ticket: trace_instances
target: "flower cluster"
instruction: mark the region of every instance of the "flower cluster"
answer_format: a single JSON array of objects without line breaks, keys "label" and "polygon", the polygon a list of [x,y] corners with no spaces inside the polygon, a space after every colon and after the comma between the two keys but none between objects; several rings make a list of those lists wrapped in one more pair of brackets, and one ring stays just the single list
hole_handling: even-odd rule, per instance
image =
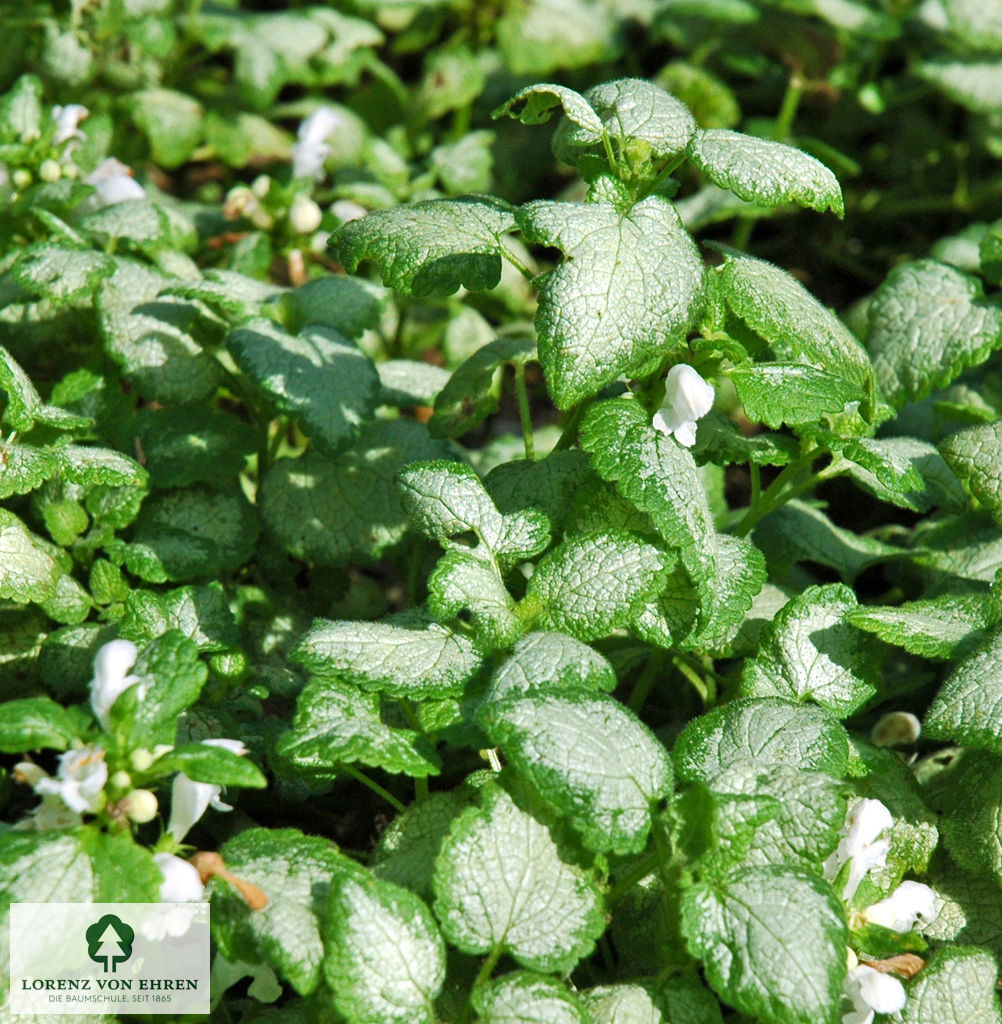
[{"label": "flower cluster", "polygon": [[[841,895],[847,905],[851,904],[862,880],[870,870],[885,866],[891,842],[885,834],[893,826],[893,817],[885,805],[878,800],[862,798],[850,808],[841,842],[824,864],[825,877],[833,881],[843,880]],[[871,1024],[876,1013],[886,1014],[900,1011],[905,1006],[906,992],[898,979],[864,963],[859,963],[854,952],[849,950],[849,969],[844,988],[844,994],[853,1008],[842,1015],[842,1024]],[[914,881],[904,881],[885,899],[851,914],[853,925],[858,928],[871,923],[901,934],[909,932],[919,925],[931,923],[937,915],[935,892],[930,887]]]}]

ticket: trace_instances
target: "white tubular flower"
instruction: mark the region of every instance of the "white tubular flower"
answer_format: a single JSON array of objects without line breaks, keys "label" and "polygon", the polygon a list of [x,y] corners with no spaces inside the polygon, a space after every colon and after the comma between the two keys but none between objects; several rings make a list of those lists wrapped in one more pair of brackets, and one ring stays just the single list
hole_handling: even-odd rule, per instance
[{"label": "white tubular flower", "polygon": [[867,922],[881,926],[897,932],[907,932],[912,930],[917,923],[928,924],[935,920],[938,914],[935,892],[927,885],[913,881],[903,881],[891,895],[865,909],[863,915]]},{"label": "white tubular flower", "polygon": [[877,746],[892,746],[900,744],[912,744],[919,738],[921,731],[921,722],[913,713],[897,711],[885,714],[877,721],[871,732],[871,740]]},{"label": "white tubular flower", "polygon": [[65,106],[57,106],[53,108],[52,115],[57,124],[57,130],[53,142],[57,145],[74,140],[80,140],[86,138],[85,134],[78,127],[79,123],[89,115],[89,109],[79,104],[69,104]]},{"label": "white tubular flower", "polygon": [[292,153],[294,178],[308,178],[318,181],[323,175],[323,165],[332,150],[325,140],[344,122],[344,117],[332,108],[324,106],[319,108],[301,122]]},{"label": "white tubular flower", "polygon": [[877,838],[892,826],[893,819],[888,809],[880,801],[864,798],[856,802],[849,814],[844,837],[824,865],[825,877],[832,881],[846,864],[851,865],[842,895],[844,902],[851,902],[862,879],[872,868],[885,866],[891,840]]},{"label": "white tubular flower", "polygon": [[204,888],[198,870],[188,861],[169,853],[163,852],[154,855],[154,861],[164,880],[160,888],[160,897],[162,902],[200,902],[204,897]]},{"label": "white tubular flower", "polygon": [[665,435],[673,435],[680,444],[690,448],[696,441],[696,421],[708,413],[712,407],[715,393],[713,387],[706,382],[694,368],[686,364],[677,364],[670,369],[665,380],[665,396],[662,404],[653,417],[653,427]]},{"label": "white tubular flower", "polygon": [[842,1024],[871,1024],[875,1013],[888,1014],[900,1011],[905,1005],[906,995],[903,985],[895,978],[865,965],[861,964],[850,970],[845,980],[843,989],[845,996],[853,1003],[853,1010],[842,1015]]},{"label": "white tubular flower", "polygon": [[[217,811],[229,811],[233,808],[219,799],[222,789],[221,785],[194,781],[181,772],[173,779],[171,813],[168,825],[168,830],[177,842],[181,842],[184,837],[210,806]],[[240,741],[227,739],[210,739],[201,741],[207,745],[221,747],[239,755],[247,754],[247,749]]]},{"label": "white tubular flower", "polygon": [[96,746],[89,746],[81,749],[68,751],[60,756],[58,773],[55,778],[46,777],[38,780],[34,786],[36,793],[58,796],[70,810],[79,813],[96,813],[103,804],[103,790],[108,778],[108,773],[104,749]]},{"label": "white tubular flower", "polygon": [[108,158],[85,179],[86,183],[93,185],[97,189],[96,199],[96,209],[126,201],[145,198],[146,194],[145,190],[132,176],[131,168],[114,158]]},{"label": "white tubular flower", "polygon": [[130,675],[129,671],[136,662],[138,651],[135,645],[128,640],[118,639],[105,644],[97,652],[94,665],[94,676],[90,683],[91,699],[91,706],[100,725],[106,731],[110,729],[110,710],[123,691],[140,682],[139,677]]},{"label": "white tubular flower", "polygon": [[310,234],[318,229],[322,221],[322,211],[314,200],[302,194],[297,194],[290,208],[288,216],[290,227],[296,232],[302,234]]}]

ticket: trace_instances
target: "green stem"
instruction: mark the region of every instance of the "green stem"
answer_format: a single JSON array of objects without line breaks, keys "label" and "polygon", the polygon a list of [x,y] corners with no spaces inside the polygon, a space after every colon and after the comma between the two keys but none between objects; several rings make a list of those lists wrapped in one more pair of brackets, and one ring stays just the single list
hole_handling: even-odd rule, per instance
[{"label": "green stem", "polygon": [[815,447],[786,466],[769,486],[758,496],[758,500],[752,503],[745,515],[733,532],[738,536],[745,536],[766,515],[785,501],[784,493],[804,469],[809,467],[821,453]]},{"label": "green stem", "polygon": [[612,147],[611,140],[607,132],[602,132],[602,141],[608,163],[610,170],[615,174],[618,168],[618,165]]},{"label": "green stem", "polygon": [[709,710],[716,702],[716,686],[714,680],[710,678],[703,678],[686,660],[676,656],[673,660],[674,666],[691,684],[699,695],[705,708]]},{"label": "green stem", "polygon": [[586,412],[592,403],[592,399],[586,399],[570,410],[566,417],[561,434],[552,451],[560,451],[570,448],[577,438],[578,427]]},{"label": "green stem", "polygon": [[657,649],[652,651],[646,663],[636,679],[627,705],[632,712],[639,714],[665,662],[666,652]]},{"label": "green stem", "polygon": [[525,369],[523,364],[516,364],[514,368],[515,390],[518,402],[526,459],[530,461],[535,461],[534,437],[529,404],[529,399],[525,382]]},{"label": "green stem", "polygon": [[412,542],[408,565],[408,574],[406,588],[406,603],[408,608],[413,607],[419,603],[418,599],[422,578],[422,560],[423,546],[420,540],[415,539]]},{"label": "green stem", "polygon": [[761,492],[761,485],[760,470],[758,465],[754,463],[750,463],[749,468],[751,492],[750,497],[750,506],[754,506],[760,498]]},{"label": "green stem", "polygon": [[746,251],[750,242],[757,218],[748,216],[740,218],[732,233],[730,244],[732,248],[742,251]]},{"label": "green stem", "polygon": [[789,137],[792,127],[803,93],[803,82],[797,73],[791,75],[778,113],[774,123],[773,133],[775,140],[784,141]]},{"label": "green stem", "polygon": [[658,866],[658,855],[653,852],[639,859],[628,872],[611,887],[605,898],[606,906],[611,907],[641,880],[651,873]]},{"label": "green stem", "polygon": [[473,1009],[472,1004],[472,994],[488,980],[502,954],[501,945],[494,946],[485,959],[471,987],[470,998],[456,1024],[467,1024],[470,1018]]},{"label": "green stem", "polygon": [[534,280],[536,276],[507,246],[501,243],[500,249],[503,256],[525,277],[530,281]]},{"label": "green stem", "polygon": [[401,813],[406,810],[405,805],[380,785],[364,773],[349,764],[341,764],[341,769],[346,773],[369,788],[388,803],[396,810]]},{"label": "green stem", "polygon": [[427,777],[423,776],[414,777],[415,801],[419,803],[425,800],[429,797],[429,785]]}]

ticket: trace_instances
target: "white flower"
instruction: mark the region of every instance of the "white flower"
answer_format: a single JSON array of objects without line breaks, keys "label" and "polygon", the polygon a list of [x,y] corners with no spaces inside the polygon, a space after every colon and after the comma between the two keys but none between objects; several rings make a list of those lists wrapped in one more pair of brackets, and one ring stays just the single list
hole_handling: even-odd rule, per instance
[{"label": "white flower", "polygon": [[845,980],[843,988],[844,994],[853,1003],[853,1010],[842,1015],[842,1024],[871,1024],[875,1013],[888,1014],[900,1011],[905,1005],[906,995],[903,985],[896,978],[878,971],[861,963],[850,970]]},{"label": "white flower", "polygon": [[97,652],[94,665],[94,676],[90,683],[91,699],[91,706],[102,728],[106,731],[110,729],[110,710],[123,691],[140,682],[139,677],[130,675],[129,671],[135,663],[138,653],[136,646],[128,640],[118,639],[105,644]]},{"label": "white flower", "polygon": [[93,185],[96,189],[95,204],[98,208],[129,200],[141,199],[146,196],[145,190],[132,176],[131,168],[114,158],[108,158],[85,179],[86,183]]},{"label": "white flower", "polygon": [[696,432],[696,421],[709,412],[714,402],[714,390],[693,367],[686,364],[677,364],[670,369],[665,380],[665,396],[662,404],[653,417],[653,427],[665,435],[673,435],[680,444],[690,448],[695,442]]},{"label": "white flower", "polygon": [[308,196],[298,193],[290,207],[288,217],[291,228],[296,232],[302,234],[310,234],[318,229],[322,220],[322,211],[316,202]]},{"label": "white flower", "polygon": [[164,879],[160,888],[160,897],[163,902],[200,902],[204,897],[204,888],[198,870],[188,861],[169,853],[163,852],[154,855],[154,861]]},{"label": "white flower", "polygon": [[[181,842],[190,829],[198,822],[210,806],[219,811],[230,811],[233,807],[219,800],[222,789],[220,785],[195,781],[180,772],[173,780],[171,811],[168,829],[177,842]],[[206,745],[222,747],[240,755],[246,754],[247,749],[240,741],[225,739],[209,739],[201,741]]]},{"label": "white flower", "polygon": [[73,140],[78,140],[86,138],[85,134],[78,127],[79,123],[89,115],[89,109],[79,104],[69,104],[65,106],[57,106],[53,108],[52,115],[57,123],[57,130],[53,141],[56,145]]},{"label": "white flower", "polygon": [[332,108],[324,106],[317,109],[300,124],[292,153],[294,178],[310,178],[318,181],[323,175],[323,165],[332,150],[325,140],[344,122],[344,117]]},{"label": "white flower", "polygon": [[878,746],[889,746],[914,743],[919,737],[921,732],[921,723],[915,715],[909,712],[895,711],[883,715],[874,726],[871,732],[871,741]]},{"label": "white flower", "polygon": [[68,751],[60,756],[57,776],[40,778],[33,786],[37,793],[58,796],[70,810],[79,813],[99,811],[103,802],[102,792],[108,777],[108,772],[104,750],[97,746],[89,746],[81,749]]},{"label": "white flower", "polygon": [[882,926],[897,932],[907,932],[912,930],[920,920],[924,924],[930,923],[937,917],[936,894],[929,886],[913,881],[903,881],[891,895],[865,909],[862,913],[864,918],[870,923]]},{"label": "white flower", "polygon": [[824,868],[825,877],[832,881],[847,863],[850,867],[842,895],[844,902],[851,902],[862,879],[872,867],[884,867],[891,840],[879,836],[893,825],[893,819],[889,811],[880,801],[866,798],[858,800],[849,813],[845,835],[832,855],[825,861]]}]

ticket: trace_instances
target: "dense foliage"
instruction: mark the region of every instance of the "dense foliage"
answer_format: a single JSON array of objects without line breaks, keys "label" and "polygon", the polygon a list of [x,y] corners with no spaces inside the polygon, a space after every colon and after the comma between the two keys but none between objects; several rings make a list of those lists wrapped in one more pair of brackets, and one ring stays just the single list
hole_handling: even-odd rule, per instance
[{"label": "dense foliage", "polygon": [[343,0],[324,6],[169,0],[30,1],[4,20],[0,86],[0,903],[78,900],[211,900],[214,1020],[252,1024],[871,1024],[998,1024],[1002,920],[1002,404],[1002,16],[1001,0]]}]

